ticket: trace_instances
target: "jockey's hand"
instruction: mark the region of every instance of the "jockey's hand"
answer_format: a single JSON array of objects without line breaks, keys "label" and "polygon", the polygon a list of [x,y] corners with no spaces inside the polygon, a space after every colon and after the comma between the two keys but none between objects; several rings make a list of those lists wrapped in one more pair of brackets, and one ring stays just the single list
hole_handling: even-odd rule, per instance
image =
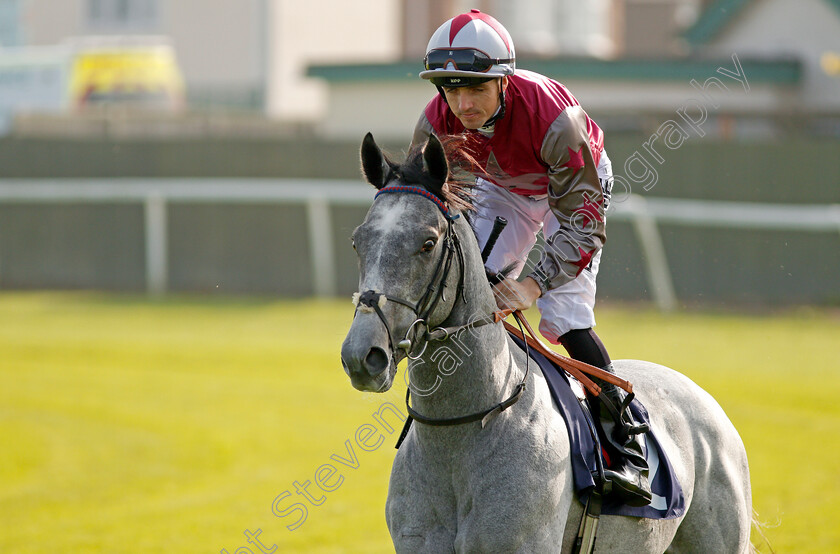
[{"label": "jockey's hand", "polygon": [[498,308],[503,309],[526,310],[532,306],[534,301],[542,294],[539,286],[535,280],[530,277],[526,277],[523,281],[519,282],[513,279],[507,278],[503,280],[492,288]]}]

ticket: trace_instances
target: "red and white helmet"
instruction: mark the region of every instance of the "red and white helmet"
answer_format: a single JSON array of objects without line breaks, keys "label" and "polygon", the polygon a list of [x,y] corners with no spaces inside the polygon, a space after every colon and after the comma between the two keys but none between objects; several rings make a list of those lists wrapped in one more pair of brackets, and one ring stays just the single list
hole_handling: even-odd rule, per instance
[{"label": "red and white helmet", "polygon": [[431,80],[436,86],[464,86],[489,79],[513,74],[515,70],[515,52],[513,42],[507,30],[495,18],[474,9],[467,13],[461,14],[449,20],[439,27],[429,41],[424,60],[425,70],[418,75],[422,78]]}]

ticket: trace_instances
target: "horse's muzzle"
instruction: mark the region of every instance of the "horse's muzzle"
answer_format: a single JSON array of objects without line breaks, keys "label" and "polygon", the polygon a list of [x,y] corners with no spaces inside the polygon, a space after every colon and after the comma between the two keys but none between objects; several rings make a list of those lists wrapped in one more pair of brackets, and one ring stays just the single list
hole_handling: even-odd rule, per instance
[{"label": "horse's muzzle", "polygon": [[359,340],[366,333],[353,333],[352,328],[342,346],[341,353],[341,359],[344,370],[350,378],[353,385],[357,390],[380,392],[390,388],[393,372],[389,371],[394,364],[393,355],[386,345],[372,344],[370,340]]}]

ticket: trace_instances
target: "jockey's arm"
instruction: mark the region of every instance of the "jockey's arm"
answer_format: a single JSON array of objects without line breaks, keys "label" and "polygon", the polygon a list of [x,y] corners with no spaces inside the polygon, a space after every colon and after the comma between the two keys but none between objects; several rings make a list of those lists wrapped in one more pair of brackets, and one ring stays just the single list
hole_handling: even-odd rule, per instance
[{"label": "jockey's arm", "polygon": [[603,208],[603,194],[597,171],[596,153],[591,152],[585,114],[579,107],[570,107],[565,110],[550,127],[544,141],[541,153],[549,168],[548,202],[561,227],[547,239],[540,261],[528,276],[536,282],[543,294],[576,278],[587,266],[592,258],[603,246],[606,240],[605,215]]}]

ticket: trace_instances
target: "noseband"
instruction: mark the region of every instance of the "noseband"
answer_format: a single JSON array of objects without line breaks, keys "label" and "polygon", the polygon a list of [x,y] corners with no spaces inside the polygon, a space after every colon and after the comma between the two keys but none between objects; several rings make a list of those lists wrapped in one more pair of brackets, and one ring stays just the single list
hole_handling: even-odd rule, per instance
[{"label": "noseband", "polygon": [[[388,321],[381,309],[388,300],[407,307],[414,312],[416,319],[409,327],[403,339],[395,345],[404,351],[409,359],[417,359],[424,353],[429,341],[433,339],[442,340],[449,336],[449,331],[442,328],[429,331],[428,318],[437,306],[440,300],[446,301],[446,286],[453,264],[457,262],[459,275],[455,298],[460,298],[466,302],[464,291],[464,258],[459,239],[454,229],[454,222],[460,215],[450,213],[445,203],[435,195],[423,188],[403,185],[394,185],[382,189],[376,194],[375,199],[386,193],[408,193],[423,196],[436,204],[446,218],[447,224],[442,243],[443,250],[432,278],[424,293],[418,301],[414,302],[392,295],[369,290],[354,294],[353,302],[358,307],[363,306],[374,311],[378,316],[386,329],[391,350],[395,352],[394,337]],[[422,349],[416,353],[411,352],[413,345],[410,336],[418,325],[425,327],[421,341]],[[442,338],[437,337],[442,334],[434,331],[445,331]]]}]

